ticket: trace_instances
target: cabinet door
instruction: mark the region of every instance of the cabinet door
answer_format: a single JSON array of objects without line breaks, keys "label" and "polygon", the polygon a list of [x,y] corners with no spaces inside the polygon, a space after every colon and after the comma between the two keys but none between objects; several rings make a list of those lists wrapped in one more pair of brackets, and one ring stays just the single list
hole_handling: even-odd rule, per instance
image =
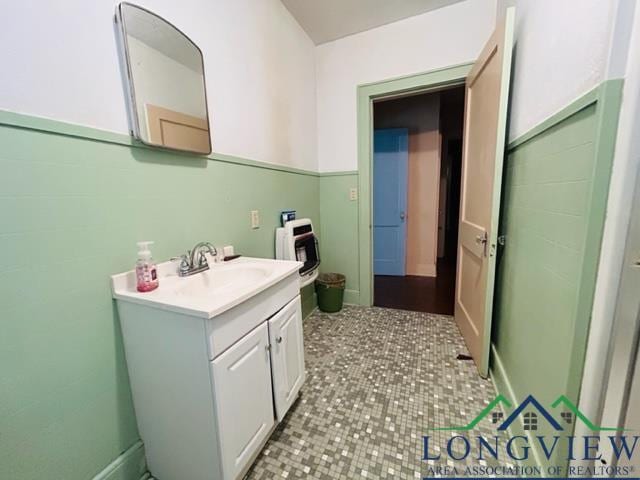
[{"label": "cabinet door", "polygon": [[262,445],[275,423],[274,419],[267,324],[263,323],[214,360],[212,364],[217,414],[224,479],[235,479]]},{"label": "cabinet door", "polygon": [[271,345],[271,357],[276,413],[278,421],[282,420],[293,403],[305,379],[302,317],[300,297],[298,296],[273,317],[269,321],[269,334]]}]

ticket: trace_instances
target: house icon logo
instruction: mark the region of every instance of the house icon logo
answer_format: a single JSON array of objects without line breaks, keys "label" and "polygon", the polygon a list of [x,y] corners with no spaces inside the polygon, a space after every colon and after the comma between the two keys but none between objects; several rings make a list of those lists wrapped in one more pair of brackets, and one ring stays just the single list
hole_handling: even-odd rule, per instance
[{"label": "house icon logo", "polygon": [[523,416],[523,424],[525,430],[538,430],[538,420],[539,416],[545,419],[554,430],[562,432],[563,428],[554,418],[538,401],[533,395],[529,395],[507,418],[498,428],[498,431],[506,431],[513,422],[522,414]]},{"label": "house icon logo", "polygon": [[[498,395],[467,424],[431,429],[431,431],[451,431],[451,435],[422,435],[422,460],[430,463],[429,467],[432,474],[458,477],[471,476],[537,477],[542,475],[556,477],[585,476],[568,463],[572,459],[578,458],[595,461],[601,459],[600,443],[609,445],[616,460],[625,457],[630,460],[636,450],[640,451],[640,435],[629,435],[622,433],[626,429],[600,426],[595,424],[563,394],[547,405],[530,393],[521,403],[514,405],[503,395]],[[525,463],[521,465],[494,468],[481,463],[489,459],[499,460],[503,458]],[[488,421],[493,425],[496,434],[479,434],[471,431],[482,422]],[[552,463],[544,465],[527,465],[531,449],[538,452],[539,458]],[[592,432],[575,437],[574,429],[579,421]],[[451,461],[463,461],[469,458],[478,461],[480,465],[457,466]],[[447,457],[447,467],[432,463],[440,460]],[[602,475],[601,470],[593,471],[587,477]],[[620,471],[627,477],[629,472],[625,473],[623,465]],[[608,477],[614,476],[611,471],[605,471]],[[618,472],[616,464],[613,473]]]},{"label": "house icon logo", "polygon": [[514,406],[504,395],[499,395],[491,402],[472,420],[466,425],[453,426],[431,429],[435,431],[470,431],[486,418],[490,418],[492,424],[496,425],[497,431],[502,432],[507,431],[512,424],[521,416],[524,431],[537,431],[544,421],[554,430],[558,432],[570,430],[576,422],[581,421],[590,431],[623,431],[625,429],[600,426],[595,424],[577,408],[575,404],[564,395],[559,396],[547,409],[534,395],[529,395],[505,418],[505,412]]}]

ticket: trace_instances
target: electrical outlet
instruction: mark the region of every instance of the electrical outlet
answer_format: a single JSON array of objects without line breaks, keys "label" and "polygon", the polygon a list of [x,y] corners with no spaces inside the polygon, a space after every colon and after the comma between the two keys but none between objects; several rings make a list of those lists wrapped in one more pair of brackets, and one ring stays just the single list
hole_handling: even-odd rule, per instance
[{"label": "electrical outlet", "polygon": [[351,187],[349,193],[349,198],[352,202],[353,201],[357,200],[358,196],[357,188],[355,187]]},{"label": "electrical outlet", "polygon": [[259,211],[257,210],[253,210],[249,213],[251,213],[251,228],[254,229],[258,229],[260,226],[260,222]]}]

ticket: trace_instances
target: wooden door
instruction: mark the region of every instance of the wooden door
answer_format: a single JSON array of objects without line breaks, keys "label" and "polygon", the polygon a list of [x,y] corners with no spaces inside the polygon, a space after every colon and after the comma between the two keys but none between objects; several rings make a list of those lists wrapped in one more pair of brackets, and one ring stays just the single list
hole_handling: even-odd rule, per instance
[{"label": "wooden door", "polygon": [[268,331],[267,324],[263,323],[231,347],[212,362],[216,409],[220,439],[222,466],[224,479],[235,479],[243,471],[262,445],[275,423],[273,407]]},{"label": "wooden door", "polygon": [[455,319],[481,375],[486,377],[488,373],[497,240],[506,128],[508,97],[513,40],[514,14],[516,10],[512,7],[507,10],[505,18],[491,36],[469,74],[466,81],[465,115],[463,149],[460,218],[455,303]]},{"label": "wooden door", "polygon": [[302,315],[300,297],[298,296],[273,317],[269,321],[269,333],[271,348],[272,373],[274,389],[274,396],[277,420],[281,421],[284,417],[295,400],[305,379],[304,352],[302,322]]},{"label": "wooden door", "polygon": [[406,222],[408,167],[408,129],[379,129],[374,131],[373,205],[374,211],[373,252],[374,274],[404,276],[406,271]]},{"label": "wooden door", "polygon": [[196,153],[207,154],[211,153],[211,147],[209,127],[207,118],[200,118],[146,103],[147,126],[150,143],[176,149],[191,151]]}]

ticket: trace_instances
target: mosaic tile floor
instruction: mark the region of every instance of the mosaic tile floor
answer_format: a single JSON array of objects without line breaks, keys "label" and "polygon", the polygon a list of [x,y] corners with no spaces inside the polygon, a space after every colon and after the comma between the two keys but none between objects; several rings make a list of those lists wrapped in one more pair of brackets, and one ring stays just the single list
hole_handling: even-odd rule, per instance
[{"label": "mosaic tile floor", "polygon": [[[491,382],[478,376],[473,362],[457,360],[457,354],[468,354],[452,317],[380,308],[346,307],[337,314],[315,313],[304,322],[307,379],[299,399],[273,435],[247,475],[246,480],[286,478],[319,479],[414,479],[437,475],[436,467],[453,466],[451,460],[422,461],[422,435],[430,435],[434,446],[430,451],[437,453],[439,444],[444,450],[447,440],[458,433],[429,431],[438,427],[467,424],[496,396]],[[496,435],[488,418],[477,426],[470,434]],[[465,462],[455,462],[457,469]]]}]

